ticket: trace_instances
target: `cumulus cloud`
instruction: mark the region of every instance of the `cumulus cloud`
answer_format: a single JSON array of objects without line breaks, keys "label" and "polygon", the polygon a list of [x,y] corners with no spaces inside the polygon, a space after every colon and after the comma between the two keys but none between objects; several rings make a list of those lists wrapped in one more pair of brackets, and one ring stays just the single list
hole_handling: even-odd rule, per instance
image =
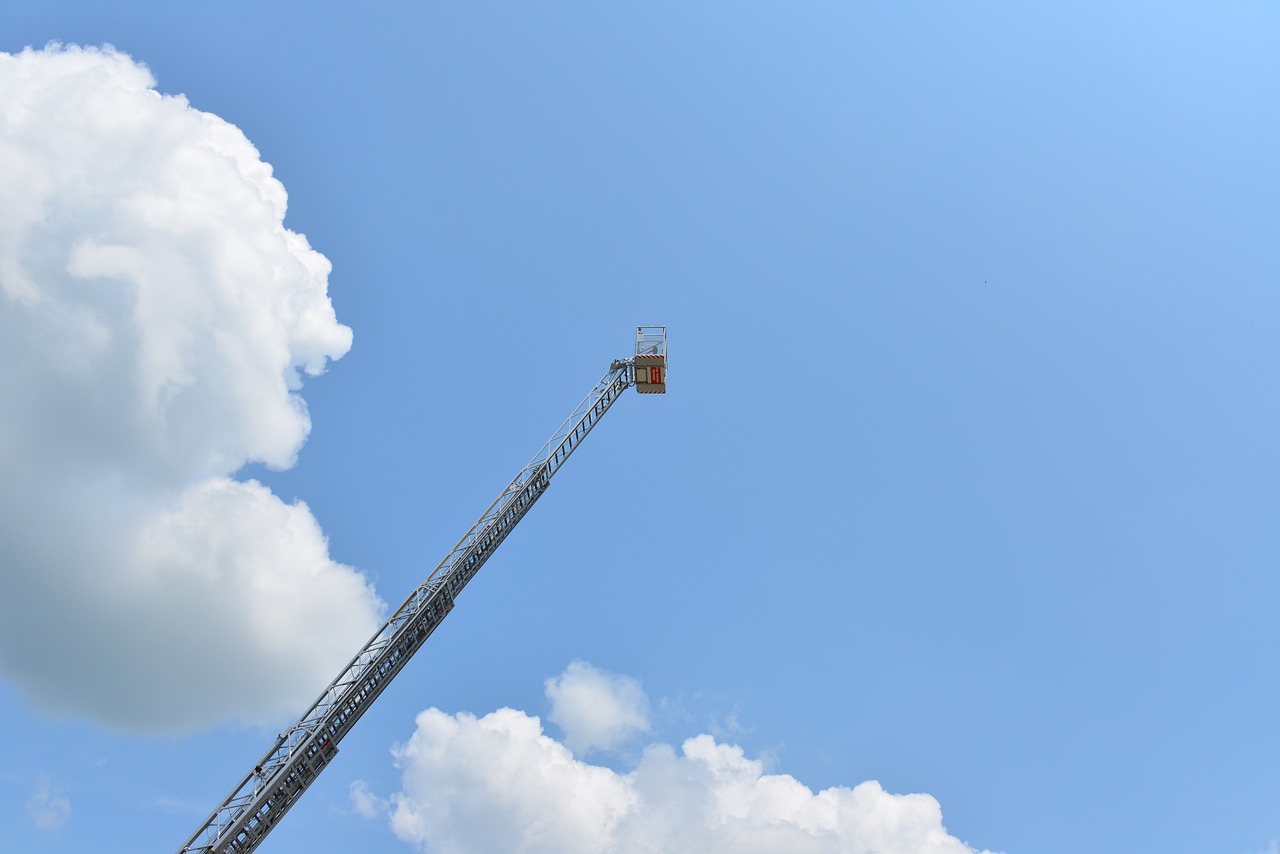
[{"label": "cumulus cloud", "polygon": [[54,787],[49,775],[41,774],[37,779],[34,792],[26,804],[28,813],[37,828],[46,831],[57,831],[69,821],[71,813],[71,804],[68,797]]},{"label": "cumulus cloud", "polygon": [[938,801],[926,794],[891,795],[874,781],[814,792],[789,775],[766,774],[761,762],[747,757],[742,749],[704,734],[685,740],[679,750],[663,743],[649,746],[631,771],[621,772],[579,761],[565,745],[545,735],[538,718],[507,708],[479,717],[466,713],[450,715],[433,708],[418,715],[414,735],[392,752],[403,773],[401,790],[383,801],[360,782],[352,787],[353,804],[366,817],[386,815],[396,836],[420,850],[441,854],[493,851],[570,854],[771,854],[782,851],[800,854],[976,854],[973,849],[946,831]]},{"label": "cumulus cloud", "polygon": [[283,224],[287,193],[239,129],[175,96],[161,95],[148,69],[115,50],[53,46],[0,56],[0,364],[0,471],[0,670],[41,707],[126,728],[187,729],[231,718],[260,721],[299,710],[377,626],[382,605],[362,575],[330,559],[323,532],[304,503],[286,504],[259,483],[231,479],[249,461],[284,469],[292,464],[311,427],[300,385],[350,348],[352,332],[338,322],[327,294],[329,262]]},{"label": "cumulus cloud", "polygon": [[356,780],[349,785],[349,797],[355,813],[370,820],[388,813],[388,803],[375,795],[364,781]]},{"label": "cumulus cloud", "polygon": [[593,749],[613,749],[637,733],[649,731],[648,702],[639,681],[631,677],[610,674],[582,661],[575,661],[559,676],[545,680],[545,693],[551,704],[550,720],[561,728],[565,735],[564,742],[575,754],[581,755]]}]

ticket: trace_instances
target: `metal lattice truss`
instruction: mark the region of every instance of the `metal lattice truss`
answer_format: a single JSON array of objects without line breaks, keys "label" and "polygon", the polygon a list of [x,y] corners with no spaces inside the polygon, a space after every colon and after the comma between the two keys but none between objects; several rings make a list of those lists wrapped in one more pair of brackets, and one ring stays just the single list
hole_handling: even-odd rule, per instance
[{"label": "metal lattice truss", "polygon": [[561,466],[625,390],[635,384],[634,359],[618,360],[530,462],[517,475],[434,570],[330,684],[297,723],[278,736],[276,742],[179,851],[206,854],[242,854],[253,851],[336,754],[339,742],[453,608],[454,600],[543,493]]}]

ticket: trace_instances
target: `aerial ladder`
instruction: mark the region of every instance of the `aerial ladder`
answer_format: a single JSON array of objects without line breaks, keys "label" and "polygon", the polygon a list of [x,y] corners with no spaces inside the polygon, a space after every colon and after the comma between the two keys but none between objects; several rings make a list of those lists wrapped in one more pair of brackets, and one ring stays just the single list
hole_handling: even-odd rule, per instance
[{"label": "aerial ladder", "polygon": [[615,360],[602,378],[528,464],[524,466],[445,557],[343,669],[292,727],[279,735],[271,747],[179,850],[177,854],[243,854],[254,851],[336,755],[339,743],[449,613],[459,594],[545,491],[556,473],[624,391],[633,386],[641,393],[665,393],[667,365],[666,326],[642,326],[637,328],[635,357]]}]

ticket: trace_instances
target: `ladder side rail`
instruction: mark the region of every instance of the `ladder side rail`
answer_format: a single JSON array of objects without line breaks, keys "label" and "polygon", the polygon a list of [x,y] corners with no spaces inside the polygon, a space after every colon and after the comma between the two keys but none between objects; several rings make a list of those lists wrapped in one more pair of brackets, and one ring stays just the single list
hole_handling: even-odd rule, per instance
[{"label": "ladder side rail", "polygon": [[635,384],[633,373],[634,359],[614,360],[609,371],[583,400],[579,404],[528,463],[517,478],[535,470],[544,462],[552,458],[563,441],[581,421],[584,415],[603,397],[617,394]]},{"label": "ladder side rail", "polygon": [[625,369],[621,370],[611,378],[607,377],[604,386],[590,403],[579,408],[584,411],[573,429],[565,431],[562,439],[553,452],[549,453],[546,459],[550,475],[554,475],[591,430],[626,389],[634,385],[629,366]]},{"label": "ladder side rail", "polygon": [[[426,579],[353,658],[293,727],[278,737],[275,745],[213,812],[179,852],[251,852],[336,751],[336,744],[453,607],[453,600],[546,489],[551,478],[620,395],[634,383],[631,360],[618,360],[563,424]],[[313,769],[321,742],[333,750]],[[270,803],[285,792],[292,792],[282,806]],[[310,770],[298,787],[298,769]],[[246,835],[245,827],[261,831]],[[406,648],[403,639],[409,639],[412,647]],[[196,844],[203,835],[207,844]]]},{"label": "ladder side rail", "polygon": [[432,601],[440,601],[441,607],[423,609],[416,620],[403,631],[368,670],[344,704],[335,707],[318,723],[306,749],[294,753],[264,788],[246,802],[234,820],[220,830],[208,849],[193,848],[228,854],[252,851],[297,800],[336,752],[336,745],[356,722],[451,610],[456,596],[549,486],[550,475],[545,469],[524,490],[504,504],[490,537],[484,538],[484,549],[473,548],[461,559],[455,571],[446,574]]},{"label": "ladder side rail", "polygon": [[453,562],[458,552],[463,550],[478,537],[480,532],[496,514],[499,503],[505,495],[517,491],[529,481],[544,463],[553,458],[563,440],[582,419],[603,396],[614,397],[635,384],[632,372],[633,359],[615,360],[608,372],[584,398],[533,458],[520,471],[507,488],[445,557],[402,607],[409,606],[414,599],[422,600],[422,594],[442,571]]},{"label": "ladder side rail", "polygon": [[[402,618],[395,632],[387,632],[397,620],[388,621],[287,734],[278,737],[275,745],[206,822],[204,830],[209,847],[193,846],[200,834],[190,840],[183,851],[213,851],[216,840],[229,834],[230,827],[251,821],[258,810],[249,810],[259,792],[276,789],[275,780],[283,769],[309,760],[311,751],[302,749],[316,734],[324,731],[335,710],[359,710],[350,720],[352,726],[372,699],[370,681],[385,684],[383,664],[388,657],[398,652],[396,641],[406,634],[420,631],[416,624],[406,633],[405,628],[415,616],[423,616],[417,623],[430,623],[428,631],[418,635],[423,642],[452,606],[452,599],[463,585],[449,582],[451,575],[447,573],[433,582],[430,597],[415,605],[417,590],[396,615]],[[484,541],[488,545],[480,559],[476,560],[477,551],[474,547],[458,557],[455,562],[471,566],[465,580],[470,580],[545,488],[547,477],[537,492],[526,498],[529,488],[511,497],[494,512],[485,511],[490,523],[484,530],[495,528],[494,520],[510,519],[510,524],[501,526],[501,536],[477,537],[476,542]],[[511,520],[511,506],[520,503],[519,515]],[[438,606],[443,598],[446,605],[436,616],[434,606]],[[340,735],[345,735],[347,727],[340,727]]]}]

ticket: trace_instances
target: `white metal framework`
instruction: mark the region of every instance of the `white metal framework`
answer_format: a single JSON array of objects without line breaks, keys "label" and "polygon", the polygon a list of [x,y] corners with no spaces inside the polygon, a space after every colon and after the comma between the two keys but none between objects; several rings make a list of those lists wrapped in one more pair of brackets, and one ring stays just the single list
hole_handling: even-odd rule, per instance
[{"label": "white metal framework", "polygon": [[633,376],[637,391],[642,394],[665,393],[666,389],[667,359],[667,339],[665,326],[642,326],[637,328],[636,347]]},{"label": "white metal framework", "polygon": [[[178,851],[203,854],[242,854],[254,850],[336,754],[339,742],[449,613],[457,596],[548,487],[551,479],[596,424],[626,389],[636,384],[636,359],[615,360],[604,376],[539,451],[500,494],[446,556],[346,666],[295,724],[278,736],[276,742]],[[639,327],[636,342],[660,347],[665,369],[665,327]]]}]

